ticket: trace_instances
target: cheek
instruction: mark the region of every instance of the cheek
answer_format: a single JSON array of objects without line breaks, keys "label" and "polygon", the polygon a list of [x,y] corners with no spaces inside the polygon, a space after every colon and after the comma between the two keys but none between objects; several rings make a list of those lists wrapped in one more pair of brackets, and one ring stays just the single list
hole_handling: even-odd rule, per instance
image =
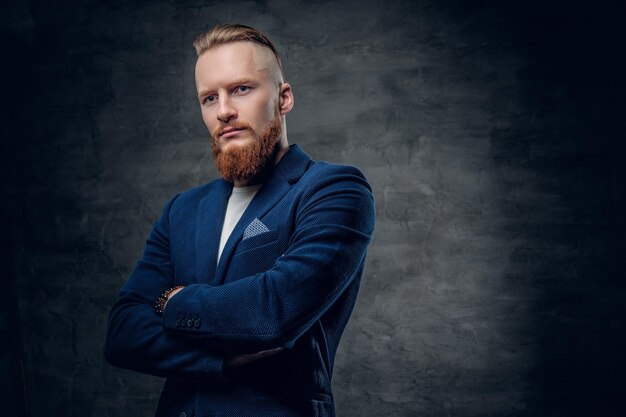
[{"label": "cheek", "polygon": [[253,114],[257,121],[264,124],[273,119],[275,111],[277,104],[277,100],[268,93],[264,91],[260,94],[250,101],[248,108],[252,113],[247,114]]},{"label": "cheek", "polygon": [[261,105],[261,108],[263,108],[263,113],[262,111],[264,121],[266,122],[271,121],[274,119],[275,111],[276,113],[277,104],[275,100],[269,100],[264,103],[265,105]]},{"label": "cheek", "polygon": [[212,130],[211,125],[211,119],[209,113],[209,111],[202,108],[202,118],[205,125],[210,132]]}]

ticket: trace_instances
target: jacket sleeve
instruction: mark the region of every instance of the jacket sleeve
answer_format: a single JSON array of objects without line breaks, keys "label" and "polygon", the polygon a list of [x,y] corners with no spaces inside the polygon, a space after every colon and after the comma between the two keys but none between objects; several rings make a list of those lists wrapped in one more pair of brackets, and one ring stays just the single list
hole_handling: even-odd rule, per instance
[{"label": "jacket sleeve", "polygon": [[165,330],[162,319],[154,310],[154,305],[159,295],[174,285],[174,274],[170,258],[169,243],[169,211],[176,197],[165,206],[162,216],[156,223],[147,241],[143,256],[138,262],[130,277],[120,291],[118,299],[110,311],[105,348],[105,357],[107,361],[116,366],[162,377],[179,377],[205,379],[224,379],[223,355],[193,341],[182,339]]},{"label": "jacket sleeve", "polygon": [[[223,348],[233,351],[259,351],[281,346],[288,348],[321,317],[351,283],[361,275],[367,247],[373,232],[375,219],[373,197],[369,186],[360,172],[354,167],[347,172],[345,166],[341,172],[330,172],[321,179],[308,185],[298,208],[295,227],[288,250],[274,264],[270,270],[220,286],[197,284],[186,287],[169,301],[163,317],[165,327],[175,333],[186,334],[189,339],[200,340],[209,348]],[[181,312],[198,312],[202,324],[197,328],[175,326]]]}]

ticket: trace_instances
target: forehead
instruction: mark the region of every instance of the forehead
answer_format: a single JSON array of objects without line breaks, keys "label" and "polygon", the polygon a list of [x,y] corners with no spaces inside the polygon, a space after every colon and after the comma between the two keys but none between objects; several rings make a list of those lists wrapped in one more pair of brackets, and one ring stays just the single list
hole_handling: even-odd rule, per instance
[{"label": "forehead", "polygon": [[206,51],[198,57],[195,69],[195,77],[198,90],[209,88],[218,88],[234,80],[250,78],[259,81],[271,80],[273,74],[278,66],[271,50],[255,43],[247,41],[240,41],[217,46]]}]

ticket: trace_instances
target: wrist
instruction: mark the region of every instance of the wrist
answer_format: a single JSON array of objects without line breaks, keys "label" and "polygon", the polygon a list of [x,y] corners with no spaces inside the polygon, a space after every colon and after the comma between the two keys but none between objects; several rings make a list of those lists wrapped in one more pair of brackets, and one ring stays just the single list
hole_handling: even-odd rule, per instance
[{"label": "wrist", "polygon": [[163,312],[169,299],[175,295],[178,292],[184,288],[184,286],[176,286],[167,290],[160,295],[157,300],[154,307],[157,314],[161,315]]}]

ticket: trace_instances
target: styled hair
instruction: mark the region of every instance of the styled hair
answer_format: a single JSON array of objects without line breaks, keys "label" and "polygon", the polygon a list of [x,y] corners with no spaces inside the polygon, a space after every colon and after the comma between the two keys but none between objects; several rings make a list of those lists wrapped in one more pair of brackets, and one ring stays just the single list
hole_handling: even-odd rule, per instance
[{"label": "styled hair", "polygon": [[261,32],[251,27],[239,24],[221,24],[214,27],[208,31],[201,34],[194,40],[193,44],[198,57],[206,51],[216,46],[229,43],[241,41],[247,41],[254,42],[270,49],[274,55],[278,63],[281,73],[283,73],[283,68],[279,53],[273,44],[267,36]]}]

